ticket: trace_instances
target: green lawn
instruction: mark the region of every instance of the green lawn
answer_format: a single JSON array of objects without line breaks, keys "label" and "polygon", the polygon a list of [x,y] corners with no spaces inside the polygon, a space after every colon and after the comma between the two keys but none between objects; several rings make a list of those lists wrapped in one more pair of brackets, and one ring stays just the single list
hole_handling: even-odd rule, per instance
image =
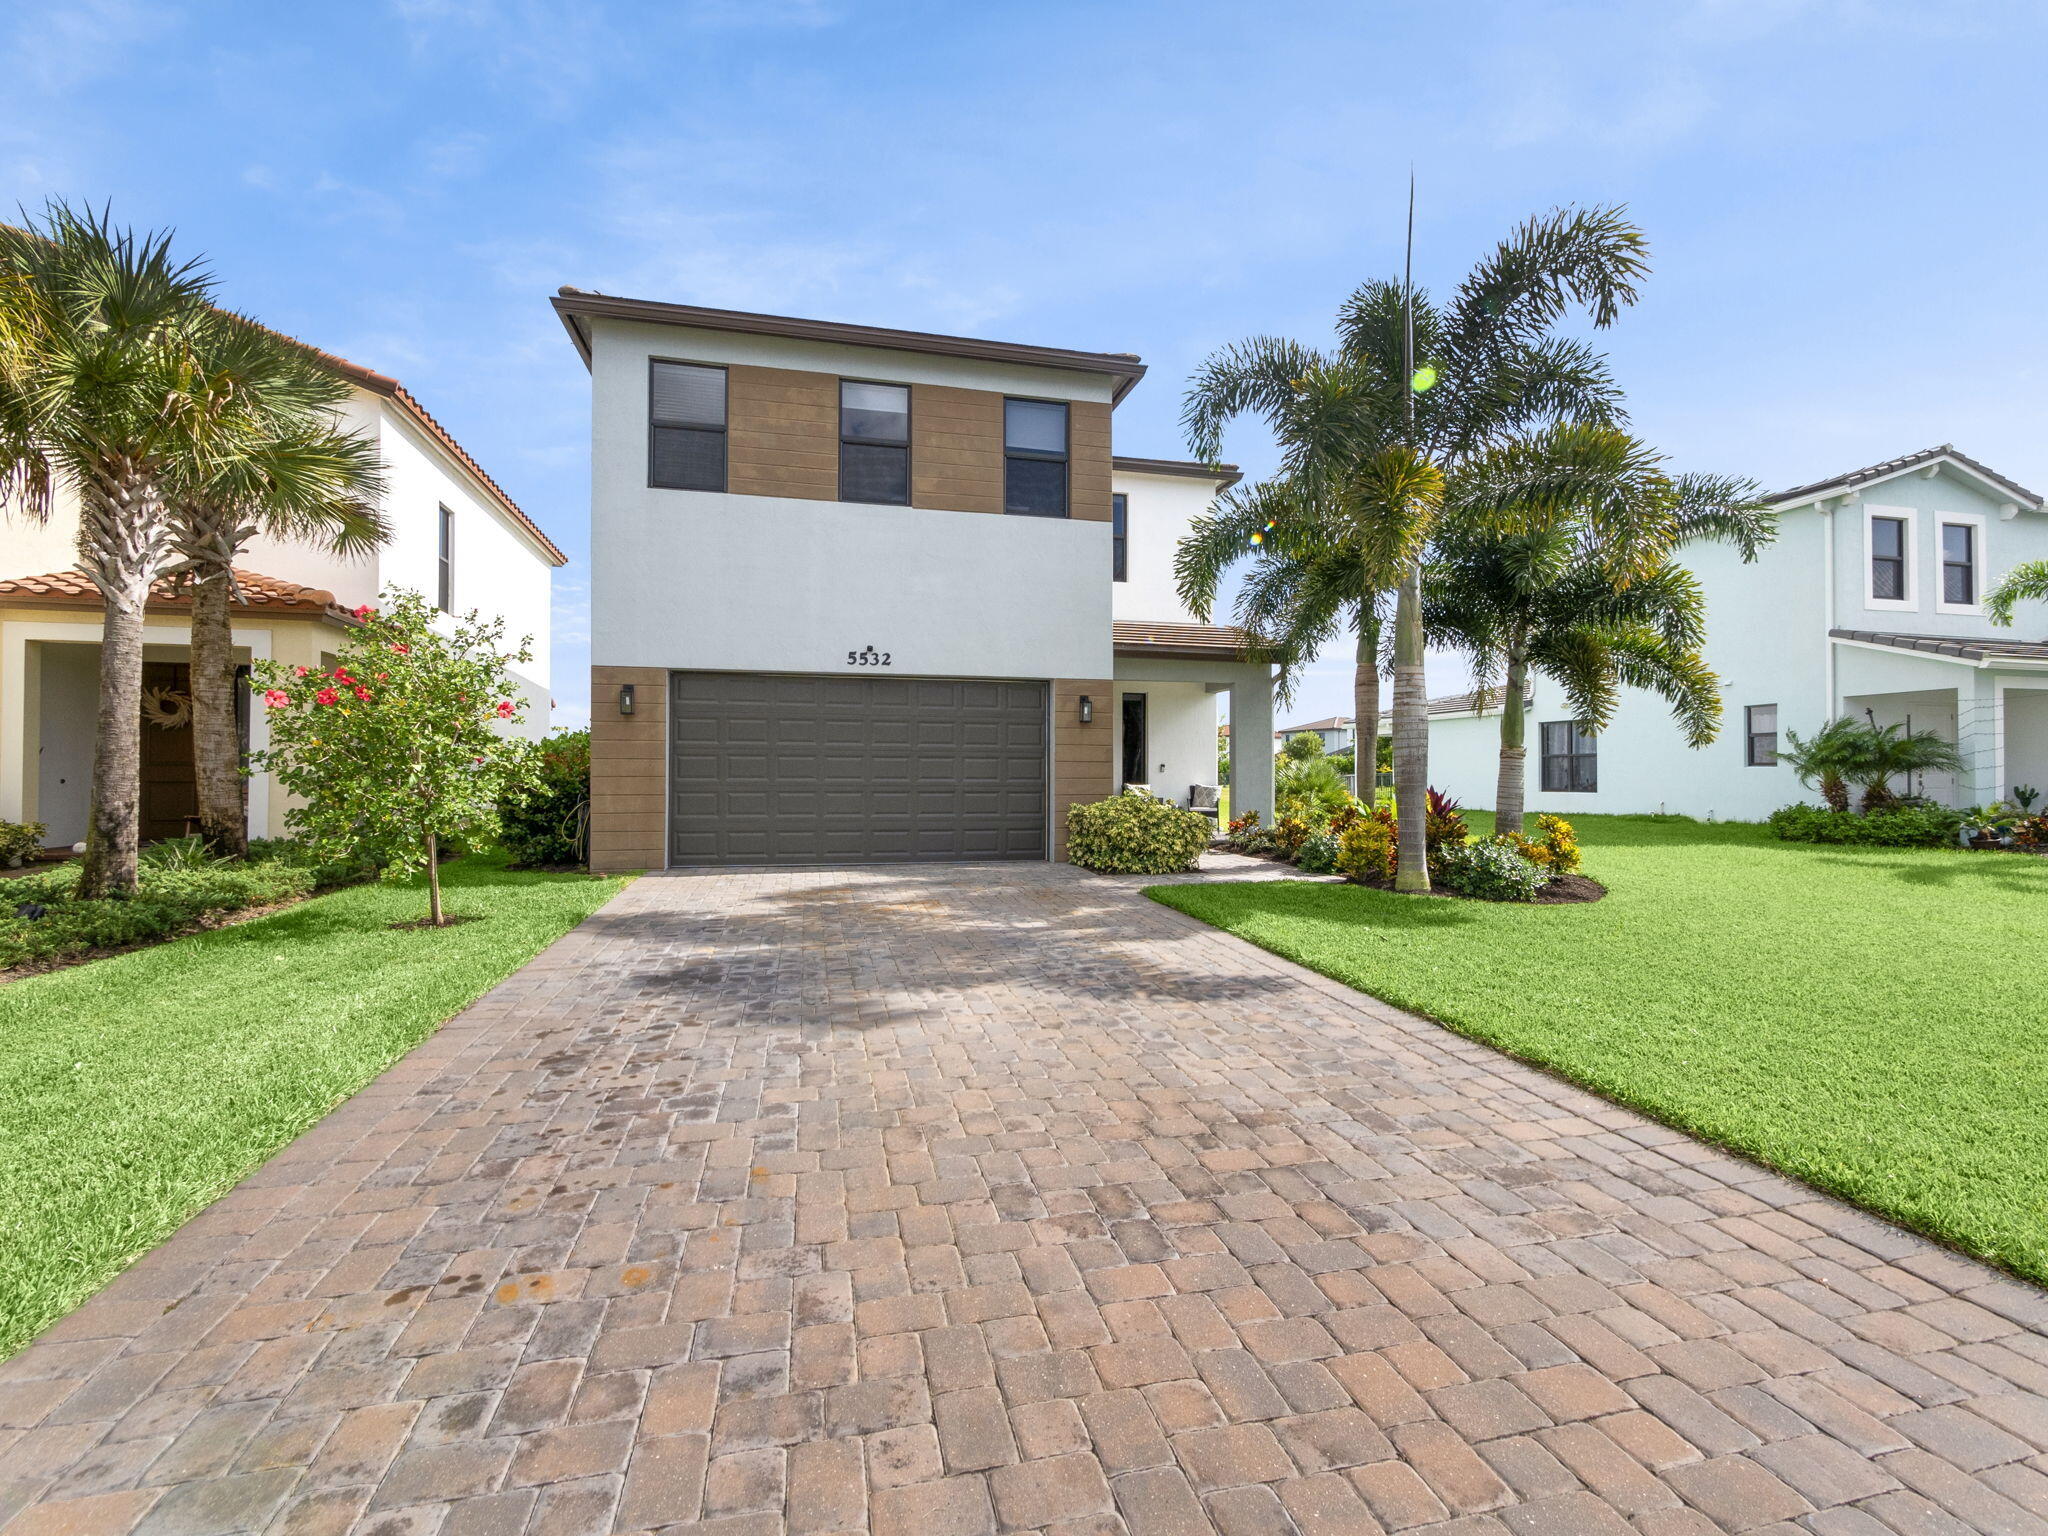
[{"label": "green lawn", "polygon": [[1327,975],[1554,1070],[1579,1083],[2036,1279],[2048,1277],[2048,859],[2017,855],[1780,844],[1758,825],[1700,824],[1671,817],[1572,817],[1584,843],[1586,870],[1612,892],[1600,903],[1546,907],[1408,898],[1349,885],[1278,882],[1154,887],[1151,896]]},{"label": "green lawn", "polygon": [[0,987],[0,1359],[15,1351],[460,1010],[606,901],[623,880],[508,872],[500,859],[476,856],[444,869],[448,911],[481,919],[440,931],[395,931],[388,925],[424,915],[423,888],[379,885],[347,889],[255,921]]}]

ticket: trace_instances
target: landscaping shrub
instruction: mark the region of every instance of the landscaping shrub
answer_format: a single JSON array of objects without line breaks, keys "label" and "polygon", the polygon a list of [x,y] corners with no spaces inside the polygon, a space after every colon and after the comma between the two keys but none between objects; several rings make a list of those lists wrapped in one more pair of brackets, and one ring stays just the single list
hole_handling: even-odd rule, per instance
[{"label": "landscaping shrub", "polygon": [[1073,863],[1102,872],[1160,874],[1190,870],[1211,839],[1211,822],[1200,814],[1147,794],[1129,792],[1100,802],[1072,807],[1068,813],[1068,856]]},{"label": "landscaping shrub", "polygon": [[1352,878],[1376,883],[1390,880],[1393,876],[1397,853],[1397,830],[1392,817],[1382,814],[1369,814],[1350,826],[1340,837],[1337,864],[1338,871]]},{"label": "landscaping shrub", "polygon": [[1341,846],[1339,837],[1327,832],[1311,832],[1303,840],[1298,850],[1297,861],[1299,868],[1308,874],[1329,874],[1337,870]]},{"label": "landscaping shrub", "polygon": [[1546,869],[1519,851],[1512,837],[1502,836],[1479,843],[1444,846],[1439,852],[1432,871],[1433,881],[1445,889],[1470,898],[1495,901],[1531,901],[1551,877]]},{"label": "landscaping shrub", "polygon": [[235,861],[183,867],[145,859],[134,898],[76,900],[77,864],[7,882],[0,911],[0,969],[85,954],[95,949],[157,940],[193,927],[210,915],[300,898],[313,892],[315,881],[307,868],[274,860],[247,863]]},{"label": "landscaping shrub", "polygon": [[1319,826],[1352,804],[1353,799],[1342,778],[1325,757],[1316,756],[1301,760],[1282,757],[1275,777],[1275,808],[1280,817],[1290,816]]},{"label": "landscaping shrub", "polygon": [[582,864],[587,856],[587,834],[590,788],[590,735],[587,730],[554,735],[531,747],[532,778],[513,784],[498,802],[501,826],[500,841],[517,865],[532,867]]},{"label": "landscaping shrub", "polygon": [[1538,860],[1553,874],[1574,874],[1581,868],[1582,856],[1574,828],[1570,822],[1555,814],[1541,813],[1536,818],[1542,836],[1538,845],[1548,857]]},{"label": "landscaping shrub", "polygon": [[1273,827],[1273,840],[1276,851],[1286,858],[1294,858],[1298,853],[1302,843],[1313,829],[1307,821],[1298,816],[1282,815]]},{"label": "landscaping shrub", "polygon": [[1802,804],[1782,807],[1770,815],[1769,824],[1775,836],[1788,841],[1824,844],[1854,844],[1897,847],[1957,847],[1964,822],[1963,813],[1947,807],[1923,803],[1910,803],[1861,815]]},{"label": "landscaping shrub", "polygon": [[17,867],[40,851],[47,828],[43,823],[17,823],[0,821],[0,867]]},{"label": "landscaping shrub", "polygon": [[1433,871],[1444,849],[1464,846],[1470,834],[1460,802],[1432,788],[1427,791],[1425,806],[1425,833],[1426,855],[1429,866]]}]

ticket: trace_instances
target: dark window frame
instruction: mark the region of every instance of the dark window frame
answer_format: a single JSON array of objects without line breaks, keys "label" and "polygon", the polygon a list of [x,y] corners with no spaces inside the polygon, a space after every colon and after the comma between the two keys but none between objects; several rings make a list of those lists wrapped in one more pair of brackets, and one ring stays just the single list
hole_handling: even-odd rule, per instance
[{"label": "dark window frame", "polygon": [[[650,356],[648,360],[647,387],[648,458],[647,467],[647,483],[650,488],[686,490],[715,493],[727,493],[730,486],[729,430],[731,410],[729,365],[692,359]],[[716,428],[697,424],[663,423],[656,421],[654,407],[654,381],[656,368],[665,365],[716,371],[726,376],[723,393],[724,419]],[[663,430],[716,434],[721,438],[719,483],[716,487],[664,485],[656,476],[656,452],[657,434]]]},{"label": "dark window frame", "polygon": [[[1015,515],[1068,518],[1072,515],[1071,468],[1072,460],[1072,401],[1007,395],[1003,397],[1004,404],[1002,434],[1004,465],[1004,511],[1006,515]],[[1064,448],[1057,453],[1044,450],[1013,448],[1009,441],[1007,423],[1009,406],[1013,401],[1020,403],[1058,406],[1062,411]],[[1064,467],[1060,479],[1060,509],[1056,512],[1038,512],[1012,509],[1010,487],[1011,466],[1013,462],[1038,463],[1059,463]]]},{"label": "dark window frame", "polygon": [[437,555],[437,607],[441,612],[454,614],[454,512],[445,503],[438,506]]},{"label": "dark window frame", "polygon": [[[1546,721],[1539,725],[1540,785],[1543,793],[1596,793],[1598,789],[1597,756],[1597,737],[1585,731],[1579,721]],[[1559,752],[1552,749],[1553,731],[1565,731],[1566,750]]]},{"label": "dark window frame", "polygon": [[[1977,523],[1944,519],[1939,523],[1941,576],[1941,602],[1948,607],[1976,607],[1980,601],[1977,573],[1981,562]],[[1969,559],[1959,562],[1951,559],[1948,552],[1948,535],[1953,530],[1961,532],[1966,540]],[[1967,585],[1968,595],[1960,599],[1951,595],[1949,579],[1952,570],[1962,572]]]},{"label": "dark window frame", "polygon": [[1128,582],[1128,493],[1112,493],[1112,548],[1113,582]]},{"label": "dark window frame", "polygon": [[[901,381],[842,376],[838,378],[839,392],[837,429],[839,445],[837,491],[839,500],[864,505],[912,505],[912,461],[914,394],[912,386]],[[904,395],[904,436],[900,443],[848,436],[846,425],[845,387],[849,383],[901,389]],[[903,497],[896,501],[846,495],[846,451],[849,446],[876,448],[900,448],[903,456]]]},{"label": "dark window frame", "polygon": [[[1776,746],[1778,738],[1777,719],[1778,706],[1773,704],[1744,707],[1745,766],[1776,766],[1778,762]],[[1770,730],[1758,731],[1756,720],[1758,711],[1771,711]],[[1759,752],[1759,741],[1768,742]]]},{"label": "dark window frame", "polygon": [[[1910,602],[1911,598],[1909,561],[1911,539],[1909,518],[1873,514],[1869,519],[1870,537],[1870,593],[1873,600],[1887,602]],[[1879,553],[1878,530],[1880,524],[1888,524],[1897,529],[1899,551],[1895,556]],[[1896,567],[1895,591],[1887,596],[1880,575],[1888,567]]]}]

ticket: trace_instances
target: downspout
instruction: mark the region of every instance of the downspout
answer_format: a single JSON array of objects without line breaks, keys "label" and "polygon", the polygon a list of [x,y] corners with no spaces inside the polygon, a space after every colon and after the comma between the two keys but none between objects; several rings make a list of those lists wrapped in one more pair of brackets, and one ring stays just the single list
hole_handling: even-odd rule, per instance
[{"label": "downspout", "polygon": [[[1817,504],[1822,520],[1824,579],[1824,609],[1823,642],[1825,647],[1824,672],[1826,694],[1822,722],[1833,718],[1837,702],[1836,681],[1836,646],[1831,632],[1835,629],[1838,575],[1835,562],[1835,527],[1836,509],[1824,503]],[[1849,505],[1846,497],[1839,506]]]}]

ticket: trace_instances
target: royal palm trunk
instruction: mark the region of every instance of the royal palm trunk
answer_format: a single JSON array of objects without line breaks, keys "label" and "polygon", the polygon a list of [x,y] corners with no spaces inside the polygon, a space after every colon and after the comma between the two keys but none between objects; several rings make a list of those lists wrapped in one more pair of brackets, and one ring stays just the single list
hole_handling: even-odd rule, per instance
[{"label": "royal palm trunk", "polygon": [[1360,798],[1370,803],[1373,798],[1377,767],[1377,748],[1380,714],[1380,680],[1377,664],[1379,626],[1368,602],[1362,604],[1358,625],[1354,677],[1354,759]]},{"label": "royal palm trunk", "polygon": [[1525,698],[1527,659],[1518,649],[1509,653],[1501,725],[1496,807],[1496,833],[1523,833],[1526,786],[1526,723]]},{"label": "royal palm trunk", "polygon": [[1427,894],[1432,888],[1427,864],[1426,821],[1428,777],[1428,729],[1421,602],[1420,562],[1409,565],[1397,590],[1393,714],[1394,775],[1398,809],[1397,891]]},{"label": "royal palm trunk", "polygon": [[242,856],[247,852],[246,779],[241,770],[241,746],[236,707],[236,669],[232,631],[230,577],[225,567],[202,568],[192,589],[190,666],[193,707],[193,752],[200,829],[210,849],[221,856]]}]

